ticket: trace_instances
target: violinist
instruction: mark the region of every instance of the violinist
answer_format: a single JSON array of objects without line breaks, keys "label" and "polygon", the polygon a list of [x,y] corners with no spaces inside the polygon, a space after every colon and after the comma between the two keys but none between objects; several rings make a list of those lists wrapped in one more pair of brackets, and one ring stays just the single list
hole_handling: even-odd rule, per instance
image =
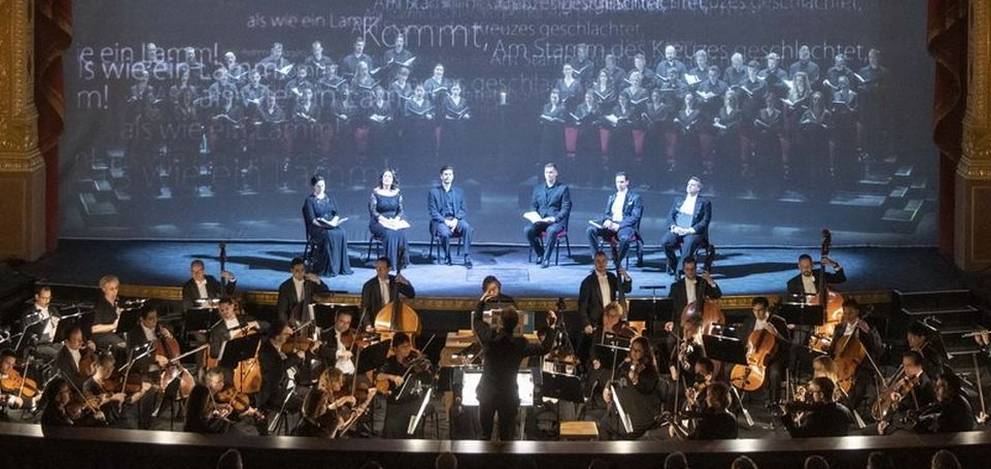
[{"label": "violinist", "polygon": [[354,310],[347,308],[342,308],[337,313],[334,326],[330,331],[324,332],[321,339],[324,343],[319,352],[328,368],[335,368],[345,375],[353,375],[356,369],[353,356],[355,351],[353,346],[359,332],[353,328],[354,316]]},{"label": "violinist", "polygon": [[328,368],[322,372],[315,386],[310,389],[303,400],[302,409],[302,418],[293,432],[294,436],[330,437],[340,424],[339,410],[356,405],[356,397],[342,392],[345,382],[343,373],[337,368]]},{"label": "violinist", "polygon": [[430,386],[430,360],[414,348],[408,334],[398,333],[393,336],[392,343],[393,355],[389,357],[377,376],[377,380],[387,386],[385,422],[382,435],[385,438],[408,438],[413,436],[406,433],[411,417],[415,416],[421,404],[424,386]]},{"label": "violinist", "polygon": [[501,281],[493,275],[487,275],[482,282],[482,290],[483,296],[488,298],[487,303],[498,303],[515,304],[515,300],[511,296],[503,294],[501,291]]},{"label": "violinist", "polygon": [[[103,354],[98,359],[94,374],[80,387],[83,394],[87,399],[98,398],[98,405],[107,417],[108,422],[113,426],[120,428],[131,428],[150,429],[152,421],[152,414],[156,400],[154,393],[148,392],[153,389],[151,384],[142,380],[140,375],[135,372],[115,371],[116,360],[112,354]],[[122,382],[124,374],[128,374],[126,383]]]},{"label": "violinist", "polygon": [[5,349],[0,352],[0,387],[0,408],[29,408],[33,407],[33,399],[37,396],[38,392],[37,384],[32,380],[28,380],[15,370],[15,366],[17,359],[17,355],[11,350]]},{"label": "violinist", "polygon": [[975,429],[975,421],[973,409],[963,393],[961,378],[952,372],[947,370],[940,375],[935,385],[936,400],[930,407],[921,409],[913,430],[919,433],[941,433],[971,431]]},{"label": "violinist", "polygon": [[893,420],[896,414],[917,412],[933,403],[936,399],[936,392],[933,382],[924,370],[924,359],[920,353],[912,349],[903,353],[902,358],[903,375],[879,393],[879,398],[875,405],[878,410],[876,417],[880,417],[877,426],[878,433],[882,435]]},{"label": "violinist", "polygon": [[716,382],[708,386],[703,407],[700,413],[693,415],[694,427],[691,431],[687,431],[678,425],[671,425],[671,431],[675,437],[691,440],[709,440],[732,439],[738,438],[738,423],[735,415],[728,410],[731,402],[729,385],[721,382]]},{"label": "violinist", "polygon": [[786,322],[782,317],[770,313],[768,299],[764,297],[757,297],[752,300],[752,316],[748,317],[738,331],[738,338],[748,341],[748,357],[756,352],[755,347],[758,346],[750,341],[753,333],[762,330],[769,333],[775,343],[772,354],[765,357],[764,385],[767,390],[769,406],[776,408],[780,400],[781,383],[784,376],[784,370],[788,363],[790,339],[790,334]]},{"label": "violinist", "polygon": [[393,262],[387,257],[380,257],[375,262],[375,277],[365,282],[362,288],[361,301],[363,316],[362,327],[369,327],[374,320],[377,313],[385,306],[397,300],[391,296],[398,291],[398,294],[411,299],[415,297],[415,290],[411,283],[402,274],[394,275],[389,274]]},{"label": "violinist", "polygon": [[126,342],[115,332],[123,310],[118,304],[118,295],[120,284],[119,279],[113,275],[104,275],[99,282],[102,296],[96,300],[93,312],[93,321],[90,338],[100,350],[112,347],[124,347]]},{"label": "violinist", "polygon": [[939,333],[929,325],[922,321],[913,321],[909,326],[906,336],[906,340],[910,349],[918,352],[923,356],[925,372],[929,377],[937,377],[942,374],[945,362],[947,357],[943,343]]},{"label": "violinist", "polygon": [[[306,354],[306,350],[298,350],[290,354],[285,354],[282,350],[283,346],[293,334],[293,329],[286,323],[279,320],[272,324],[262,342],[258,354],[258,358],[261,369],[261,388],[256,398],[257,407],[270,420],[276,416],[287,401],[286,409],[300,409],[301,402],[293,396],[289,396],[289,387]],[[263,434],[267,434],[268,425],[259,425],[259,431]]]},{"label": "violinist", "polygon": [[63,378],[69,380],[77,388],[81,388],[82,384],[94,373],[95,355],[96,345],[91,341],[85,341],[81,327],[75,326],[67,331],[64,345],[59,352],[55,364]]},{"label": "violinist", "polygon": [[70,401],[72,401],[73,393],[71,386],[65,379],[58,377],[49,383],[46,395],[46,401],[40,422],[43,430],[48,427],[61,427],[74,425],[74,419],[70,412]]},{"label": "violinist", "polygon": [[819,377],[812,380],[807,386],[808,391],[803,401],[794,402],[786,406],[786,412],[782,417],[782,422],[792,437],[811,437],[844,436],[848,435],[850,425],[853,421],[853,417],[847,408],[833,399],[834,391],[834,383],[826,377]]},{"label": "violinist", "polygon": [[[849,409],[856,410],[863,400],[868,390],[868,386],[874,382],[875,371],[871,361],[879,354],[883,347],[882,341],[877,330],[861,318],[861,309],[856,300],[849,298],[843,302],[843,321],[836,326],[828,354],[832,357],[837,366],[838,381],[843,381],[839,353],[850,347],[854,347],[857,342],[862,345],[866,354],[863,360],[856,366],[856,370],[852,376],[853,382],[852,387],[848,394],[847,402]],[[843,343],[847,347],[840,348]]]},{"label": "violinist", "polygon": [[698,377],[694,366],[698,361],[706,356],[702,339],[702,321],[700,316],[689,316],[682,324],[682,333],[680,338],[675,342],[670,350],[669,369],[671,378],[674,382],[684,378],[684,383],[694,383]]},{"label": "violinist", "polygon": [[[493,326],[484,321],[484,312],[487,302],[493,298],[486,294],[481,297],[472,317],[472,329],[481,346],[484,354],[481,380],[476,392],[479,403],[479,416],[483,440],[491,440],[495,414],[499,413],[499,436],[501,441],[513,440],[519,401],[516,376],[523,360],[527,357],[545,355],[551,350],[556,334],[546,334],[543,341],[539,344],[530,344],[526,338],[514,334],[520,319],[519,314],[514,307],[504,308],[493,314]],[[548,325],[554,327],[557,323],[556,313],[549,311],[547,317]]]},{"label": "violinist", "polygon": [[[225,371],[221,368],[215,367],[209,369],[204,373],[202,385],[208,392],[205,396],[206,404],[190,405],[189,409],[200,409],[198,420],[192,425],[196,430],[185,430],[206,433],[225,433],[229,431],[237,431],[238,433],[251,434],[256,432],[250,428],[257,420],[243,420],[239,417],[254,417],[259,420],[261,416],[259,411],[250,405],[250,397],[246,394],[238,392],[233,385],[225,383]],[[191,392],[188,402],[193,402],[193,393]]]},{"label": "violinist", "polygon": [[[603,391],[603,399],[608,407],[606,414],[598,423],[602,439],[637,439],[654,424],[654,416],[659,412],[659,401],[656,391],[658,386],[659,374],[648,340],[644,337],[637,337],[631,343],[629,355],[615,373],[616,384],[612,387],[606,387]],[[617,391],[624,411],[629,414],[633,428],[633,433],[627,433],[620,422],[618,414],[618,406],[614,404],[613,387]]]},{"label": "violinist", "polygon": [[244,315],[238,315],[233,299],[229,297],[221,298],[218,308],[221,318],[221,320],[211,328],[209,335],[210,353],[210,358],[217,359],[224,343],[229,340],[251,334],[262,329],[263,324]]},{"label": "violinist", "polygon": [[193,388],[186,403],[185,418],[182,431],[205,434],[225,434],[231,427],[231,422],[222,411],[218,409],[212,396],[212,390],[208,385],[196,384]]},{"label": "violinist", "polygon": [[61,344],[55,343],[57,327],[60,320],[59,314],[55,307],[51,306],[52,292],[50,286],[40,286],[35,289],[33,304],[25,310],[20,321],[20,326],[25,334],[22,340],[22,347],[33,346],[32,353],[47,362],[55,359]]},{"label": "violinist", "polygon": [[594,270],[582,281],[579,292],[578,309],[582,319],[584,332],[589,335],[593,333],[594,328],[601,326],[604,308],[618,299],[620,287],[624,293],[630,293],[632,286],[632,278],[622,269],[618,269],[623,281],[614,273],[609,271],[607,256],[603,251],[597,251],[594,257]]},{"label": "violinist", "polygon": [[[629,327],[629,323],[624,318],[624,310],[620,303],[614,301],[606,306],[603,313],[602,322],[591,334],[592,340],[595,344],[605,343],[611,339],[621,339],[625,343],[637,336],[637,331]],[[603,369],[608,371],[612,366],[611,360],[612,353],[605,353],[597,347],[593,347],[589,350],[583,350],[583,356],[591,355],[591,367],[589,371]]]}]

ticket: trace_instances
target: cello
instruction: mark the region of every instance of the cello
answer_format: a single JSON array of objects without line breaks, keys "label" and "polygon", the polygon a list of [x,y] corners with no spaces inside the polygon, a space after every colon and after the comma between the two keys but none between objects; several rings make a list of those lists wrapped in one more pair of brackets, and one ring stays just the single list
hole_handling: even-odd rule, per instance
[{"label": "cello", "polygon": [[[420,318],[414,309],[402,301],[398,285],[401,274],[401,267],[396,265],[397,276],[393,279],[390,293],[392,302],[382,307],[377,313],[374,320],[374,328],[380,335],[382,340],[390,340],[395,333],[408,333],[413,340],[421,331]],[[399,247],[398,258],[403,258],[403,247]]]},{"label": "cello", "polygon": [[[737,388],[747,392],[757,391],[763,384],[765,378],[766,366],[768,359],[776,354],[779,346],[777,337],[769,331],[763,328],[751,332],[748,338],[748,343],[751,351],[747,354],[747,365],[736,364],[731,370],[731,384]],[[768,311],[768,319],[774,313]]]},{"label": "cello", "polygon": [[[711,334],[714,325],[722,325],[726,323],[726,319],[717,300],[711,299],[707,297],[708,280],[703,280],[704,283],[697,290],[696,301],[687,304],[681,314],[681,323],[684,324],[688,318],[695,316],[700,316],[702,321],[701,330],[703,335]],[[716,251],[714,246],[711,245],[704,261],[703,273],[703,277],[711,274]],[[702,305],[701,309],[697,306],[700,301]]]},{"label": "cello", "polygon": [[[814,351],[828,353],[833,337],[835,328],[842,320],[843,310],[842,306],[844,299],[840,294],[830,288],[826,280],[825,264],[821,262],[822,270],[820,276],[817,280],[817,294],[812,305],[823,305],[823,324],[815,327],[809,338],[808,347]],[[832,240],[830,230],[823,228],[822,233],[821,258],[828,259]]]}]

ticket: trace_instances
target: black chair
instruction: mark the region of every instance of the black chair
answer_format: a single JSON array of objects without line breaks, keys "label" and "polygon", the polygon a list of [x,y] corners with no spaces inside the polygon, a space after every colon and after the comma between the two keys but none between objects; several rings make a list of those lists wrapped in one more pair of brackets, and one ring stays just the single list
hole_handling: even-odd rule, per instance
[{"label": "black chair", "polygon": [[[440,238],[432,228],[433,223],[428,223],[431,227],[429,228],[430,242],[428,248],[428,252],[427,261],[431,263],[433,262],[433,252],[436,241],[436,243],[438,254],[438,259],[440,258],[442,243]],[[463,233],[459,231],[452,232],[451,239],[457,239],[457,255],[460,256],[462,252],[464,243]]]},{"label": "black chair", "polygon": [[[631,238],[632,247],[635,249],[637,260],[635,266],[639,268],[643,266],[644,247],[645,243],[640,232],[640,223],[639,220],[634,228],[634,232]],[[618,246],[618,238],[615,234],[608,236],[599,236],[603,243],[607,243],[611,246],[616,247]],[[628,252],[625,261],[627,270],[629,267],[629,254]]]},{"label": "black chair", "polygon": [[[310,230],[308,226],[304,226],[304,233],[306,237],[304,250],[301,257],[304,261],[304,264],[307,271],[312,271],[312,268],[315,263],[315,259],[320,253],[322,248],[321,244],[313,239],[310,233]],[[304,210],[304,224],[305,222],[305,208]]]},{"label": "black chair", "polygon": [[376,253],[376,258],[381,256],[382,251],[383,247],[383,239],[373,234],[370,234],[367,247],[366,262],[371,261],[371,255],[373,247],[374,246]]},{"label": "black chair", "polygon": [[[564,228],[553,241],[556,245],[557,249],[555,249],[555,265],[559,265],[559,256],[560,252],[559,247],[560,241],[563,239],[565,243],[568,257],[572,257],[570,242],[568,235],[568,225],[566,223]],[[539,239],[542,246],[547,246],[548,242],[544,240],[547,236],[547,231],[544,231]],[[531,246],[528,250],[528,262],[532,262],[533,247]]]}]

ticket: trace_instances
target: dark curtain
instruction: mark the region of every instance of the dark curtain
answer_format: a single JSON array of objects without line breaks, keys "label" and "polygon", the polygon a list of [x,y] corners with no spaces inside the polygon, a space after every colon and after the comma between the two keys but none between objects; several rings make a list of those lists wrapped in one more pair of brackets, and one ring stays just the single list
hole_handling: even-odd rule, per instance
[{"label": "dark curtain", "polygon": [[956,167],[962,151],[962,129],[967,97],[967,45],[969,0],[928,0],[927,48],[935,63],[935,76],[933,106],[933,139],[940,152],[939,177],[939,247],[945,254],[952,255],[954,231],[954,196]]},{"label": "dark curtain", "polygon": [[38,112],[39,149],[46,164],[46,249],[51,252],[57,244],[59,214],[59,166],[58,143],[63,131],[64,121],[64,108],[62,54],[69,47],[72,37],[71,21],[72,17],[71,0],[35,0],[34,48],[35,52],[35,101]]}]

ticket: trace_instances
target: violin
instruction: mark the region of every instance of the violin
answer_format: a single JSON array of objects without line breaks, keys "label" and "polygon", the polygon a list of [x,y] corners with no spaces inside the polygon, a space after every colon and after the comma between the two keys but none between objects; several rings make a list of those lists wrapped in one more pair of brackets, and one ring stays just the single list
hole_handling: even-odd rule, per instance
[{"label": "violin", "polygon": [[142,386],[144,382],[144,378],[139,374],[129,374],[126,379],[126,384],[122,384],[123,378],[118,371],[101,381],[101,387],[105,393],[112,394],[122,393],[131,394],[141,391]]},{"label": "violin", "polygon": [[232,385],[227,385],[221,390],[215,393],[213,397],[214,401],[219,409],[224,411],[228,414],[233,413],[238,415],[250,413],[254,415],[257,419],[262,419],[263,415],[256,409],[250,405],[250,395],[239,391]]},{"label": "violin", "polygon": [[879,397],[872,406],[871,411],[872,416],[878,421],[884,420],[890,417],[897,409],[900,402],[903,397],[909,395],[912,391],[920,382],[921,375],[914,377],[910,377],[906,375],[895,381],[879,393]]},{"label": "violin", "polygon": [[311,350],[315,344],[320,344],[320,341],[302,336],[293,336],[286,341],[282,346],[281,349],[283,353],[294,353],[302,351],[305,352]]},{"label": "violin", "polygon": [[36,382],[32,379],[23,376],[12,368],[9,373],[0,377],[0,390],[5,393],[14,395],[24,399],[32,399],[40,393]]}]

